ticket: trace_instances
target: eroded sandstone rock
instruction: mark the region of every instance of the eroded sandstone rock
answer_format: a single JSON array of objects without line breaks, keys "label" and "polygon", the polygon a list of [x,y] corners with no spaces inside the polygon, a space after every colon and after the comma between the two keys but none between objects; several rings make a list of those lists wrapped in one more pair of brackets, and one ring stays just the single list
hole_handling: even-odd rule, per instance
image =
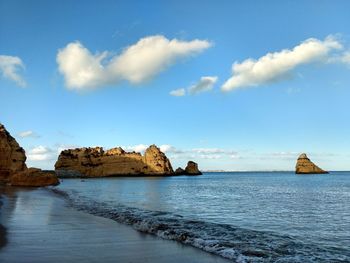
[{"label": "eroded sandstone rock", "polygon": [[27,169],[25,162],[26,161],[26,157],[24,149],[20,147],[16,140],[12,137],[2,124],[0,124],[0,182],[8,182],[11,175],[17,172],[23,171]]},{"label": "eroded sandstone rock", "polygon": [[10,184],[13,186],[39,187],[44,186],[54,185],[58,185],[59,181],[54,171],[44,171],[40,169],[36,168],[30,168],[23,171],[13,174],[10,178]]},{"label": "eroded sandstone rock", "polygon": [[198,167],[198,164],[192,161],[189,161],[185,169],[186,174],[191,175],[199,175],[203,174],[199,171]]},{"label": "eroded sandstone rock", "polygon": [[192,161],[189,161],[186,166],[185,170],[180,167],[176,169],[175,174],[176,175],[199,175],[203,174],[199,171],[198,166],[198,164]]},{"label": "eroded sandstone rock", "polygon": [[56,185],[60,182],[54,172],[46,172],[36,168],[32,168],[28,169],[25,163],[26,159],[25,151],[10,134],[1,123],[0,126],[0,183],[4,183],[9,184],[15,186],[41,186]]},{"label": "eroded sandstone rock", "polygon": [[152,172],[154,172],[157,174],[166,174],[168,175],[173,174],[173,169],[170,162],[164,153],[155,145],[152,145],[147,148],[143,157],[143,160]]},{"label": "eroded sandstone rock", "polygon": [[143,156],[139,153],[133,152],[126,152],[120,147],[115,148],[105,151],[101,147],[68,149],[61,152],[55,165],[55,168],[59,176],[75,176],[98,177],[126,175],[173,175],[173,170],[170,162],[163,152],[155,145],[151,145],[145,152]]},{"label": "eroded sandstone rock", "polygon": [[323,170],[316,165],[309,159],[305,153],[302,153],[298,158],[296,166],[296,174],[324,174],[329,172]]}]

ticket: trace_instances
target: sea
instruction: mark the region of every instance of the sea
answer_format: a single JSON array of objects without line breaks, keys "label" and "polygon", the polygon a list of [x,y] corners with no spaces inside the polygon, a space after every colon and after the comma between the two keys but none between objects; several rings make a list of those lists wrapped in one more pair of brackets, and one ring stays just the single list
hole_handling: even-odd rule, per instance
[{"label": "sea", "polygon": [[132,227],[137,230],[154,235],[164,239],[174,240],[220,256],[238,262],[350,262],[350,172],[332,172],[320,175],[297,175],[292,172],[212,172],[197,176],[147,177],[126,177],[83,179],[64,179],[59,186],[51,190],[67,200],[67,204],[79,210],[103,217],[109,218]]}]

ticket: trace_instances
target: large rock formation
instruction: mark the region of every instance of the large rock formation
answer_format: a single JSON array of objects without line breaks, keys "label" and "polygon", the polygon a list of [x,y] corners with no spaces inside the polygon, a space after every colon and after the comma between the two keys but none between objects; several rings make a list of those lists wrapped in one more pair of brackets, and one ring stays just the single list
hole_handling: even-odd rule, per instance
[{"label": "large rock formation", "polygon": [[126,152],[121,148],[119,147],[104,151],[102,147],[69,149],[61,152],[55,165],[56,172],[62,177],[78,176],[93,177],[99,177],[125,175],[173,175],[173,170],[170,162],[163,152],[155,145],[151,145],[145,152],[143,156],[139,153],[133,152]]},{"label": "large rock formation", "polygon": [[186,174],[191,175],[199,175],[203,174],[199,171],[198,167],[198,164],[192,161],[189,161],[185,169]]},{"label": "large rock formation", "polygon": [[19,146],[19,145],[16,141],[5,128],[1,123],[0,126],[0,181],[4,183],[8,182],[11,175],[17,172],[25,171],[27,168],[25,163],[26,159],[25,152],[23,148]]},{"label": "large rock formation", "polygon": [[180,167],[176,169],[175,174],[176,175],[199,175],[203,174],[199,171],[198,166],[198,164],[192,161],[189,161],[186,166],[185,170]]},{"label": "large rock formation", "polygon": [[15,173],[15,174],[10,177],[10,184],[13,186],[20,186],[37,187],[41,186],[58,185],[59,181],[54,171],[43,171],[40,169],[34,168],[30,168],[23,171]]},{"label": "large rock formation", "polygon": [[16,186],[38,186],[57,185],[59,182],[54,172],[45,172],[35,168],[31,168],[27,169],[25,162],[26,161],[26,157],[24,149],[20,147],[16,141],[9,133],[1,123],[0,125],[0,183],[4,183]]},{"label": "large rock formation", "polygon": [[305,153],[302,153],[298,158],[296,166],[296,174],[324,174],[329,172],[323,170],[316,165],[311,161],[310,160]]}]

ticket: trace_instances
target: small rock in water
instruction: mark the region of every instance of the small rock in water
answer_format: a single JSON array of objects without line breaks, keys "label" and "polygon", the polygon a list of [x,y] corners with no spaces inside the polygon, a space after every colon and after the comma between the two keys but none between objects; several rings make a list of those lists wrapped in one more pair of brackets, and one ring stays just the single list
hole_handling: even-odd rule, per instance
[{"label": "small rock in water", "polygon": [[305,153],[302,153],[298,158],[296,166],[296,174],[325,174],[329,172],[323,170],[316,165],[309,159]]}]

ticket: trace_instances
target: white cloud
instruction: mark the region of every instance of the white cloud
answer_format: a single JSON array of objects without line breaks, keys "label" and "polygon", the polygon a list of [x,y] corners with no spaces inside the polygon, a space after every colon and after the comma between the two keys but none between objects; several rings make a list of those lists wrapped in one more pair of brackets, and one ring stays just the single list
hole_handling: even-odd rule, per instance
[{"label": "white cloud", "polygon": [[345,52],[341,57],[340,61],[341,59],[341,63],[342,62],[350,65],[350,52]]},{"label": "white cloud", "polygon": [[48,147],[42,146],[40,146],[42,145],[38,146],[34,148],[30,151],[33,154],[43,154],[48,152],[52,152],[51,151]]},{"label": "white cloud", "polygon": [[205,77],[201,77],[201,79],[195,84],[190,87],[189,88],[188,90],[190,94],[196,94],[212,90],[212,89],[214,85],[217,81],[218,77],[214,76],[203,76]]},{"label": "white cloud", "polygon": [[35,138],[39,138],[40,136],[34,132],[30,130],[26,131],[24,131],[19,133],[18,136],[22,138],[26,138],[28,137]]},{"label": "white cloud", "polygon": [[55,144],[55,148],[58,150],[56,150],[57,154],[59,154],[64,150],[68,149],[72,149],[79,148],[79,146],[78,145],[66,144]]},{"label": "white cloud", "polygon": [[[129,146],[120,146],[126,151],[133,151],[137,152],[144,153],[145,151],[149,146],[150,145],[141,144],[137,144],[139,145]],[[166,144],[158,146],[163,153],[182,153],[182,151],[178,149],[171,145]]]},{"label": "white cloud", "polygon": [[139,145],[129,146],[121,146],[121,148],[122,148],[126,151],[133,151],[142,153],[150,146],[142,144],[137,144]]},{"label": "white cloud", "polygon": [[202,154],[198,156],[199,158],[204,159],[218,159],[222,158],[222,155],[218,154]]},{"label": "white cloud", "polygon": [[175,146],[169,145],[160,145],[160,147],[159,147],[162,152],[167,153],[172,153],[176,154],[183,153],[183,151],[174,147]]},{"label": "white cloud", "polygon": [[232,159],[242,159],[242,158],[238,153],[234,153],[228,156]]},{"label": "white cloud", "polygon": [[170,91],[169,95],[170,94],[172,96],[180,97],[181,96],[185,96],[186,92],[187,91],[183,88],[179,88],[181,89],[178,89]]},{"label": "white cloud", "polygon": [[217,148],[195,148],[190,150],[191,154],[191,157],[195,159],[197,158],[204,159],[230,159],[240,159],[241,157],[238,152],[235,151],[231,149]]},{"label": "white cloud", "polygon": [[290,75],[294,68],[300,65],[316,62],[327,62],[332,51],[341,49],[343,48],[340,42],[332,36],[329,36],[323,41],[313,38],[308,39],[304,41],[290,50],[289,49],[285,49],[279,52],[269,53],[261,57],[257,60],[251,58],[247,59],[240,63],[239,62],[235,62],[232,67],[232,72],[233,76],[224,83],[222,87],[222,91],[230,91],[242,87],[257,86],[278,81]]},{"label": "white cloud", "polygon": [[66,85],[69,89],[80,89],[91,88],[111,84],[115,84],[122,80],[126,80],[133,84],[139,84],[149,80],[171,65],[175,63],[178,59],[197,54],[210,47],[211,43],[205,40],[201,40],[183,41],[175,39],[170,40],[163,36],[158,35],[141,38],[137,43],[125,48],[121,54],[112,56],[109,52],[105,51],[101,53],[93,54],[79,42],[74,42],[70,43],[64,48],[59,50],[56,58],[60,73],[64,76]]},{"label": "white cloud", "polygon": [[55,155],[55,151],[48,147],[40,145],[40,146],[35,147],[30,150],[27,156],[29,161],[44,161],[53,159]]},{"label": "white cloud", "polygon": [[0,72],[2,73],[3,77],[13,81],[19,86],[21,87],[25,87],[26,83],[22,77],[18,72],[22,69],[24,69],[24,65],[22,61],[19,57],[14,56],[0,55]]},{"label": "white cloud", "polygon": [[209,160],[215,160],[220,159],[224,160],[233,159],[240,159],[242,158],[239,153],[235,151],[230,149],[218,148],[203,148],[183,149],[178,149],[174,147],[172,148],[176,150],[168,151],[166,151],[166,153],[170,159],[182,160],[186,161],[191,160],[198,160],[202,159]]},{"label": "white cloud", "polygon": [[169,145],[161,145],[160,148],[161,151],[165,153],[171,151],[175,150],[175,148],[173,146]]}]

